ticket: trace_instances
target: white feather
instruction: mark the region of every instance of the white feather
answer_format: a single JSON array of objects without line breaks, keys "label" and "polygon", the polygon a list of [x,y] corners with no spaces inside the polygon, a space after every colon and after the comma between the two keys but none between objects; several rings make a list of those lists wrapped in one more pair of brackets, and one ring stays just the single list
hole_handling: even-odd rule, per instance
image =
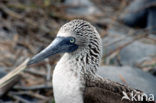
[{"label": "white feather", "polygon": [[[74,65],[76,63],[72,63],[75,61],[66,60],[69,58],[68,55],[69,54],[65,54],[57,64],[57,66],[55,68],[53,75],[53,88],[55,100],[56,103],[83,103],[82,92],[81,90],[80,92],[80,88],[82,87],[80,80],[80,75],[78,71],[76,72],[76,67],[78,66]],[[75,72],[72,71],[74,71],[75,69]],[[76,74],[74,73],[78,73]]]}]

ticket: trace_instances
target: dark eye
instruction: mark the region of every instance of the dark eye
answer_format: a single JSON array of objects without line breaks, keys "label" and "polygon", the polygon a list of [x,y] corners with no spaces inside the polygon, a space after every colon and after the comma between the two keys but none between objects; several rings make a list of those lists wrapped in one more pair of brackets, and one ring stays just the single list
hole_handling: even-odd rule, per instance
[{"label": "dark eye", "polygon": [[75,39],[73,38],[71,38],[70,41],[70,43],[75,43]]}]

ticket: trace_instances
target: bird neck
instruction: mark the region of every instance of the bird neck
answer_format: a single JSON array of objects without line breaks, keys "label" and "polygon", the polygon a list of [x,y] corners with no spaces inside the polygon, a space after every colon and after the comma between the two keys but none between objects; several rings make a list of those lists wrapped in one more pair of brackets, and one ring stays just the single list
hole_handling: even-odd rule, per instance
[{"label": "bird neck", "polygon": [[98,53],[98,55],[94,54],[91,50],[87,49],[83,49],[85,50],[82,50],[78,52],[73,53],[69,53],[63,54],[65,55],[61,58],[64,59],[65,62],[69,62],[68,66],[69,65],[77,67],[75,68],[77,69],[72,71],[76,71],[80,72],[80,75],[88,75],[95,74],[97,70],[98,66],[99,68],[100,59],[101,61],[101,57]]}]

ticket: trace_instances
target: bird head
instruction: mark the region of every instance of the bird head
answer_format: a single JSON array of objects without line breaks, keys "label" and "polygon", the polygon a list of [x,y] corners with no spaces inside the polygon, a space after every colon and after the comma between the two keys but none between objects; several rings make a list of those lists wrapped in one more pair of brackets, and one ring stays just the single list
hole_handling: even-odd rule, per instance
[{"label": "bird head", "polygon": [[48,47],[47,47],[39,53],[33,57],[32,57],[28,63],[28,65],[30,65],[38,62],[44,60],[44,59],[56,54],[61,53],[78,54],[76,53],[81,52],[85,50],[92,50],[92,53],[93,55],[97,53],[101,54],[101,42],[100,37],[98,33],[94,27],[88,22],[83,20],[79,20],[79,19],[77,20],[73,20],[63,25],[58,32],[57,36],[56,37]]}]

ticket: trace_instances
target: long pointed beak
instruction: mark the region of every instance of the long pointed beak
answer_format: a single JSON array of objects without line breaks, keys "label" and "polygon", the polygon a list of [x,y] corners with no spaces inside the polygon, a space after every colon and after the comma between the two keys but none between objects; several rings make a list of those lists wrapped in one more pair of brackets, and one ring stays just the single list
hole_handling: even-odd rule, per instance
[{"label": "long pointed beak", "polygon": [[39,53],[38,54],[31,58],[27,65],[29,65],[37,63],[45,59],[45,58],[49,58],[48,57],[57,53],[61,52],[62,48],[61,46],[62,42],[61,44],[62,40],[61,38],[56,38],[51,44]]},{"label": "long pointed beak", "polygon": [[47,47],[39,53],[30,59],[28,63],[26,64],[29,65],[34,64],[39,62],[49,57],[58,53],[70,52],[71,51],[76,50],[78,48],[77,45],[70,44],[68,43],[69,39],[64,37],[56,37],[58,38],[54,38],[56,39]]}]

